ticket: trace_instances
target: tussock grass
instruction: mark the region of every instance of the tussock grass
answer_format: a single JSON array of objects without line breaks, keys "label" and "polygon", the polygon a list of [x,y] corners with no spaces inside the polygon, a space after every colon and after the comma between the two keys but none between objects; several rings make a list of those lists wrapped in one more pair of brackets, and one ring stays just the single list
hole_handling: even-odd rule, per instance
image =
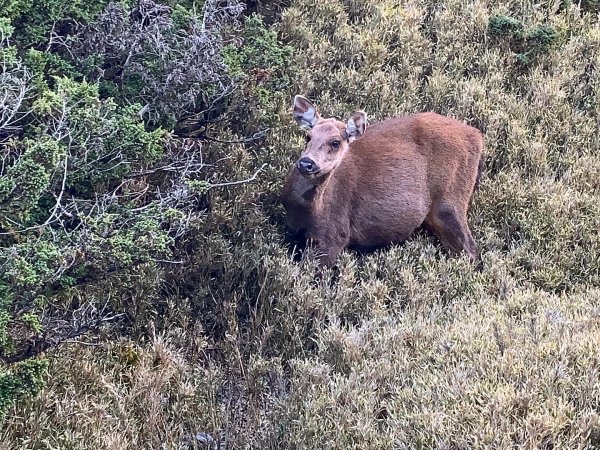
[{"label": "tussock grass", "polygon": [[[292,126],[287,103],[279,99],[273,110],[279,125],[259,147],[213,145],[213,155],[231,155],[220,175],[225,179],[243,179],[265,162],[270,165],[257,182],[212,192],[212,214],[199,224],[181,247],[182,269],[164,273],[160,280],[130,279],[128,297],[120,300],[136,333],[123,338],[117,329],[107,330],[95,346],[70,345],[53,354],[46,388],[34,401],[17,405],[8,417],[0,436],[4,448],[149,448],[371,449],[460,448],[589,449],[600,448],[600,167],[598,121],[600,114],[600,27],[597,14],[570,2],[426,1],[292,0],[275,25],[282,39],[294,48],[296,90],[317,101],[324,115],[344,117],[355,109],[366,109],[372,121],[407,112],[432,110],[464,120],[485,132],[487,171],[468,218],[483,254],[484,270],[477,273],[464,258],[449,258],[432,236],[420,232],[404,245],[361,256],[347,251],[340,257],[338,282],[312,280],[313,259],[294,262],[284,238],[283,213],[276,196],[284,175],[303,139]],[[525,63],[504,36],[490,35],[489,20],[496,15],[518,18],[525,34],[542,26],[554,29],[558,40]]]}]

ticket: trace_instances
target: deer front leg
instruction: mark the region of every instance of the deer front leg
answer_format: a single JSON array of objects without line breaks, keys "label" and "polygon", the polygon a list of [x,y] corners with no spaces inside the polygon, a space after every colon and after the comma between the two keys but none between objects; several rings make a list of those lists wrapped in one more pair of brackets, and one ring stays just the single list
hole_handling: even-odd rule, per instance
[{"label": "deer front leg", "polygon": [[336,234],[329,233],[310,236],[308,241],[312,247],[316,249],[316,254],[318,262],[319,268],[330,268],[334,266],[341,252],[348,244],[347,233]]},{"label": "deer front leg", "polygon": [[341,245],[337,245],[331,246],[331,245],[325,248],[318,247],[319,252],[317,257],[319,266],[325,268],[332,268],[335,264],[343,248]]}]

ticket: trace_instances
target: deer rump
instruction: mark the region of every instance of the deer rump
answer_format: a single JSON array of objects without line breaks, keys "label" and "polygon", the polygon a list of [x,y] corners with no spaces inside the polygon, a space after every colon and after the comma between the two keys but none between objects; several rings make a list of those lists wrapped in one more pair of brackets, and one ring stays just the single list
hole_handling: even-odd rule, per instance
[{"label": "deer rump", "polygon": [[331,266],[344,248],[373,249],[405,241],[419,226],[424,225],[438,236],[443,245],[452,253],[465,252],[472,261],[479,261],[479,252],[467,223],[467,211],[482,168],[483,138],[478,130],[454,119],[433,113],[418,113],[390,119],[367,126],[367,115],[361,111],[355,112],[345,123],[332,118],[322,119],[315,106],[302,96],[295,96],[293,115],[299,125],[307,131],[307,143],[301,155],[289,172],[282,193],[282,201],[287,213],[287,225],[293,233],[303,234],[309,243],[316,246],[320,264]]}]

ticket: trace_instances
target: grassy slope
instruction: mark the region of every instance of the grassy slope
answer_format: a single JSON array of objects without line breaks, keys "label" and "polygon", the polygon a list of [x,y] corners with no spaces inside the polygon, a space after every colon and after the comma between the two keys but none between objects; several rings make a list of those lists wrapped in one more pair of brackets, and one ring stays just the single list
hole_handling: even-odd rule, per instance
[{"label": "grassy slope", "polygon": [[[318,101],[324,115],[346,116],[353,108],[365,109],[374,120],[409,111],[433,110],[465,120],[485,131],[488,172],[469,215],[474,233],[483,251],[485,271],[476,274],[464,259],[448,259],[433,238],[420,234],[405,245],[365,256],[345,253],[340,261],[341,277],[336,286],[311,284],[310,262],[292,263],[283,244],[281,209],[274,198],[286,169],[302,140],[301,133],[292,127],[287,104],[280,104],[282,128],[272,133],[265,147],[248,152],[242,148],[226,149],[235,155],[231,175],[242,177],[264,161],[272,167],[259,181],[216,194],[213,214],[189,243],[186,268],[180,276],[166,274],[163,289],[148,295],[133,282],[129,301],[141,306],[146,326],[134,338],[103,337],[97,347],[69,345],[53,356],[47,387],[32,403],[18,405],[0,435],[0,448],[187,448],[186,438],[200,431],[231,448],[555,448],[600,448],[600,167],[598,121],[600,104],[600,27],[596,18],[569,4],[519,2],[294,0],[281,19],[280,34],[296,48],[298,91]],[[521,19],[527,31],[545,23],[559,32],[558,44],[525,67],[506,40],[491,37],[487,28],[490,15],[501,13]]]}]

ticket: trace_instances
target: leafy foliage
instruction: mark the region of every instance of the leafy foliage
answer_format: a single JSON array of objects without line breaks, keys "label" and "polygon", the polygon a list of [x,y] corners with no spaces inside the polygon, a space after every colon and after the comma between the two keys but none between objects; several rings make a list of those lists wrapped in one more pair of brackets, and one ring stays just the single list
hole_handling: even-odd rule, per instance
[{"label": "leafy foliage", "polygon": [[524,36],[524,27],[523,23],[516,19],[502,15],[495,15],[489,18],[489,30],[492,35],[503,35],[513,39],[522,39]]},{"label": "leafy foliage", "polygon": [[245,17],[244,26],[240,34],[240,38],[243,45],[230,44],[223,49],[224,60],[230,73],[244,85],[244,90],[238,93],[232,102],[232,112],[238,119],[232,125],[232,130],[242,135],[247,134],[261,124],[277,125],[281,119],[278,106],[287,101],[286,89],[291,86],[294,69],[292,54],[292,47],[280,44],[276,32],[267,28],[259,15]]},{"label": "leafy foliage", "polygon": [[559,33],[553,28],[547,25],[539,25],[526,33],[523,23],[513,18],[502,15],[495,15],[490,17],[488,26],[490,34],[500,39],[506,39],[511,49],[517,51],[517,59],[525,65],[529,65],[533,59],[544,53],[548,52],[552,46],[556,45],[560,39]]},{"label": "leafy foliage", "polygon": [[149,0],[138,2],[130,12],[120,3],[111,3],[97,20],[79,32],[73,45],[73,56],[84,73],[93,80],[99,80],[104,95],[113,95],[122,103],[138,102],[144,106],[144,113],[151,124],[157,123],[170,127],[184,119],[208,112],[211,108],[211,103],[228,94],[233,87],[220,53],[223,43],[219,29],[235,25],[242,8],[240,4],[229,2],[223,6],[213,1],[205,2],[203,16],[195,15],[181,6],[173,8]]},{"label": "leafy foliage", "polygon": [[[0,73],[0,157],[0,358],[8,365],[31,358],[70,339],[98,329],[101,325],[130,314],[130,322],[135,322],[134,313],[147,306],[122,304],[122,295],[113,288],[138,273],[147,272],[142,290],[157,293],[163,264],[171,264],[177,241],[205,218],[209,190],[219,182],[209,183],[208,176],[218,176],[217,168],[204,162],[202,142],[174,136],[167,127],[192,114],[211,114],[219,99],[226,99],[233,84],[221,55],[226,30],[231,33],[243,6],[234,2],[205,2],[199,12],[141,0],[129,9],[123,4],[110,3],[100,15],[102,3],[84,10],[77,3],[57,2],[46,4],[9,2],[0,20],[2,65]],[[42,371],[26,370],[28,362],[23,365],[0,367],[3,384],[1,411],[5,412],[12,402],[39,390]],[[50,52],[24,48],[32,44],[46,44]],[[115,86],[112,95],[105,87]]]},{"label": "leafy foliage", "polygon": [[43,385],[43,376],[47,369],[47,362],[43,360],[31,360],[22,363],[16,366],[9,372],[0,372],[0,418],[1,420],[11,404],[14,400],[28,395],[30,396],[38,393],[41,389]]},{"label": "leafy foliage", "polygon": [[54,36],[65,34],[77,22],[90,20],[101,11],[108,2],[107,1],[89,2],[78,0],[67,2],[63,0],[0,0],[0,14],[11,21],[17,32],[14,36],[19,48],[24,50],[32,46],[41,46],[52,40]]}]

